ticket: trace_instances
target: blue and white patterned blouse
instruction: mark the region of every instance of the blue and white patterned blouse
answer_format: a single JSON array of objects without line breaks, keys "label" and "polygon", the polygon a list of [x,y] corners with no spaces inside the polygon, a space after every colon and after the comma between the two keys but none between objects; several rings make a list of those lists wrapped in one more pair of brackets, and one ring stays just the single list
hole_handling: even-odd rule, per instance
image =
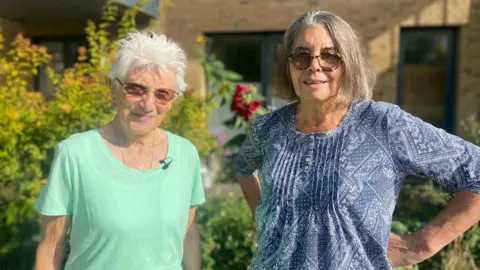
[{"label": "blue and white patterned blouse", "polygon": [[365,100],[352,105],[338,127],[327,132],[306,134],[296,130],[294,118],[296,103],[290,104],[278,110],[262,116],[256,120],[235,161],[236,176],[251,176],[258,168],[261,181],[261,200],[256,210],[258,237],[258,248],[251,265],[251,269],[391,269],[386,253],[392,218],[401,183],[405,176],[411,174],[431,177],[440,184],[452,190],[469,190],[480,193],[480,148],[416,118],[392,104]]}]

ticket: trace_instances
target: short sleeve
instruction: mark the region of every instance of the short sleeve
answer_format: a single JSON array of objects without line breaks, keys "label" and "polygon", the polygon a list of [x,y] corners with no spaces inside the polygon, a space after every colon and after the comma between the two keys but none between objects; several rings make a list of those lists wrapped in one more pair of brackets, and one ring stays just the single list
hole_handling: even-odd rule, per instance
[{"label": "short sleeve", "polygon": [[205,197],[204,193],[203,184],[200,167],[200,160],[199,155],[196,149],[194,148],[193,154],[194,158],[193,171],[193,178],[192,180],[193,182],[191,194],[191,200],[190,205],[193,206],[203,204],[205,201]]},{"label": "short sleeve", "polygon": [[42,188],[40,194],[33,208],[43,215],[50,216],[55,216],[72,215],[73,194],[72,175],[73,170],[72,163],[70,159],[67,145],[62,142],[56,146],[53,160],[49,174],[47,183]]},{"label": "short sleeve", "polygon": [[421,120],[404,111],[397,107],[393,112],[394,121],[389,134],[392,150],[394,154],[394,159],[400,170],[407,174],[429,177],[439,184],[452,191],[467,190],[474,192],[480,192],[480,148],[473,144]]},{"label": "short sleeve", "polygon": [[236,155],[234,159],[234,168],[236,177],[241,177],[253,175],[256,170],[260,168],[263,160],[263,156],[262,145],[259,139],[257,132],[257,123],[254,123],[249,130],[245,139],[239,151]]}]

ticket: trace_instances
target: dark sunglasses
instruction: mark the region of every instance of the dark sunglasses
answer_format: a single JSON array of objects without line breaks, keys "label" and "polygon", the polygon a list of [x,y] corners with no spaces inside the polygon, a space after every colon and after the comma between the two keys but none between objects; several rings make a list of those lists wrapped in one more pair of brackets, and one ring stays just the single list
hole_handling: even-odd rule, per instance
[{"label": "dark sunglasses", "polygon": [[[127,94],[134,98],[138,98],[138,99],[145,95],[148,91],[148,87],[135,83],[122,83],[117,77],[116,80],[120,83]],[[162,104],[167,103],[174,99],[177,94],[178,96],[178,93],[171,89],[161,88],[157,89],[156,88],[154,94],[155,98],[155,101]]]},{"label": "dark sunglasses", "polygon": [[292,53],[289,58],[290,61],[294,66],[297,70],[306,70],[311,66],[313,59],[318,59],[319,64],[323,71],[331,72],[337,69],[340,65],[343,60],[339,53],[332,49],[333,50],[328,50],[323,52],[319,55],[315,56],[310,53],[311,52],[305,51],[301,51]]}]

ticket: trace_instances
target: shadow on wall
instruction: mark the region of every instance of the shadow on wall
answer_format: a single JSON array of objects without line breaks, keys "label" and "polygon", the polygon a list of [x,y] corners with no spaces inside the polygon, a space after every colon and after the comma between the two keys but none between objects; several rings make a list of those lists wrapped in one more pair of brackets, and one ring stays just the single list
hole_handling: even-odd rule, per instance
[{"label": "shadow on wall", "polygon": [[452,26],[463,25],[469,21],[469,10],[472,8],[470,2],[477,2],[480,0],[448,1],[450,0],[422,0],[418,1],[413,0],[409,1],[386,1],[379,3],[380,9],[385,11],[377,16],[369,18],[346,18],[353,24],[356,29],[368,29],[360,33],[366,43],[367,52],[372,63],[373,68],[377,74],[377,85],[374,92],[374,97],[380,100],[395,103],[396,101],[397,79],[396,75],[400,40],[400,27]]}]

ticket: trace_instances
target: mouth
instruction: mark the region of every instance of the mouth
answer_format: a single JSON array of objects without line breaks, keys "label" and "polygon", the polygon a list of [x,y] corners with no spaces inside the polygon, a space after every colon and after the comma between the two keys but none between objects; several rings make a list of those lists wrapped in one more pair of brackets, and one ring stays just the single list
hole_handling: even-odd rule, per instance
[{"label": "mouth", "polygon": [[138,119],[142,121],[147,121],[153,118],[154,118],[154,116],[145,114],[137,113],[132,113],[133,116]]},{"label": "mouth", "polygon": [[303,81],[303,83],[309,86],[319,85],[327,83],[329,81],[323,80],[307,80]]}]

